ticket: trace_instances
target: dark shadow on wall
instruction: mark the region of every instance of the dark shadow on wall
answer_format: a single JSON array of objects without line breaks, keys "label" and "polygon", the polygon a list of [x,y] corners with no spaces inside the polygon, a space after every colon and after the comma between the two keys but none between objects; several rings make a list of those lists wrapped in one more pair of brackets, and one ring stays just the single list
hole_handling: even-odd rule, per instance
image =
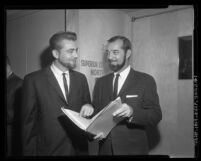
[{"label": "dark shadow on wall", "polygon": [[159,129],[158,131],[158,127],[147,127],[146,131],[147,130],[148,141],[149,145],[149,151],[153,150],[158,144],[159,143],[161,139]]},{"label": "dark shadow on wall", "polygon": [[41,68],[44,68],[51,64],[53,62],[54,58],[52,55],[51,49],[52,48],[48,47],[44,49],[40,55],[40,64]]}]

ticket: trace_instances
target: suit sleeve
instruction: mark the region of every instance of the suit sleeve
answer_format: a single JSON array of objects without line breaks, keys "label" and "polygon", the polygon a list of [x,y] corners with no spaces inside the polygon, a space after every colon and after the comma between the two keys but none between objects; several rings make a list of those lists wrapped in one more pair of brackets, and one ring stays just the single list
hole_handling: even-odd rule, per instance
[{"label": "suit sleeve", "polygon": [[21,98],[20,96],[21,92],[22,80],[18,79],[15,79],[15,83],[13,84],[12,88],[8,88],[12,90],[13,91],[8,91],[7,98],[7,123],[10,124],[15,123],[14,118],[15,120],[15,113],[19,111],[20,110],[21,102]]},{"label": "suit sleeve", "polygon": [[91,100],[89,88],[87,80],[85,76],[84,77],[83,83],[84,81],[83,86],[83,92],[84,92],[83,96],[83,100],[81,101],[83,101],[83,105],[86,104],[91,104]]},{"label": "suit sleeve", "polygon": [[151,79],[147,79],[144,91],[144,96],[142,101],[141,108],[137,107],[133,107],[133,114],[132,116],[133,118],[131,122],[132,123],[145,126],[156,126],[161,119],[162,119],[162,114],[159,102],[159,97],[157,93],[157,89],[155,81],[151,76]]},{"label": "suit sleeve", "polygon": [[36,146],[37,128],[36,124],[37,118],[37,100],[33,83],[32,79],[29,77],[25,77],[23,84],[23,88],[22,107],[22,135],[23,151],[23,155],[27,156],[28,155],[36,155]]},{"label": "suit sleeve", "polygon": [[99,105],[100,106],[99,100],[100,96],[100,90],[99,79],[97,79],[94,86],[93,95],[93,102],[92,102],[94,109],[95,107],[94,111],[94,115],[97,114],[100,109]]}]

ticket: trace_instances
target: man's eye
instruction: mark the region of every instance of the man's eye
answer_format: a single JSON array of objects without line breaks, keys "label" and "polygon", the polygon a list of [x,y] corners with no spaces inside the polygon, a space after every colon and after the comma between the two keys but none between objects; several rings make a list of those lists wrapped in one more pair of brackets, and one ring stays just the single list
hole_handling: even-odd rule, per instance
[{"label": "man's eye", "polygon": [[120,52],[117,51],[114,51],[113,54],[116,55]]},{"label": "man's eye", "polygon": [[71,49],[67,50],[67,52],[72,54],[74,51],[77,52],[78,52],[78,48],[74,49]]},{"label": "man's eye", "polygon": [[67,50],[68,53],[73,53],[74,50]]}]

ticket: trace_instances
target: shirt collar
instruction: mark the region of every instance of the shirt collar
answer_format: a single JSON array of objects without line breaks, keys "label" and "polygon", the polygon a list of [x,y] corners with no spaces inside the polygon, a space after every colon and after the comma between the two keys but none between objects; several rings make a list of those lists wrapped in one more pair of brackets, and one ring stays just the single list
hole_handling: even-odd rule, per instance
[{"label": "shirt collar", "polygon": [[[130,71],[130,67],[131,69],[130,64],[128,67],[118,74],[120,74],[120,77],[125,78],[126,78]],[[114,75],[115,77],[118,72],[115,72]]]},{"label": "shirt collar", "polygon": [[66,73],[68,76],[69,72],[68,70],[64,72],[59,69],[54,63],[52,63],[51,68],[54,70],[55,74],[59,75],[60,76],[64,73]]}]

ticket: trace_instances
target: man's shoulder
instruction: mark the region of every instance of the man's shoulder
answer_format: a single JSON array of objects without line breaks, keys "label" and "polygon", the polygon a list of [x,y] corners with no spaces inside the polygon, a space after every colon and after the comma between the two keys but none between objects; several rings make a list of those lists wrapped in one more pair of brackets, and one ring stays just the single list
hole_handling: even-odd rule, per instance
[{"label": "man's shoulder", "polygon": [[108,81],[108,79],[110,79],[112,77],[113,73],[108,73],[110,74],[107,74],[98,78],[97,79],[97,80],[102,81]]},{"label": "man's shoulder", "polygon": [[150,74],[143,72],[132,69],[133,70],[131,70],[134,75],[134,77],[138,77],[136,78],[146,81],[155,81],[153,76]]},{"label": "man's shoulder", "polygon": [[45,72],[46,72],[47,68],[43,68],[45,69],[40,69],[36,71],[31,72],[25,75],[24,79],[32,79],[44,76]]},{"label": "man's shoulder", "polygon": [[21,82],[22,80],[18,75],[14,74],[13,73],[12,79],[16,81]]},{"label": "man's shoulder", "polygon": [[23,81],[19,76],[13,73],[12,74],[8,80],[8,84],[11,84],[15,86],[19,86],[22,85]]},{"label": "man's shoulder", "polygon": [[85,74],[82,73],[78,71],[72,70],[69,72],[76,77],[81,78],[86,78]]}]

